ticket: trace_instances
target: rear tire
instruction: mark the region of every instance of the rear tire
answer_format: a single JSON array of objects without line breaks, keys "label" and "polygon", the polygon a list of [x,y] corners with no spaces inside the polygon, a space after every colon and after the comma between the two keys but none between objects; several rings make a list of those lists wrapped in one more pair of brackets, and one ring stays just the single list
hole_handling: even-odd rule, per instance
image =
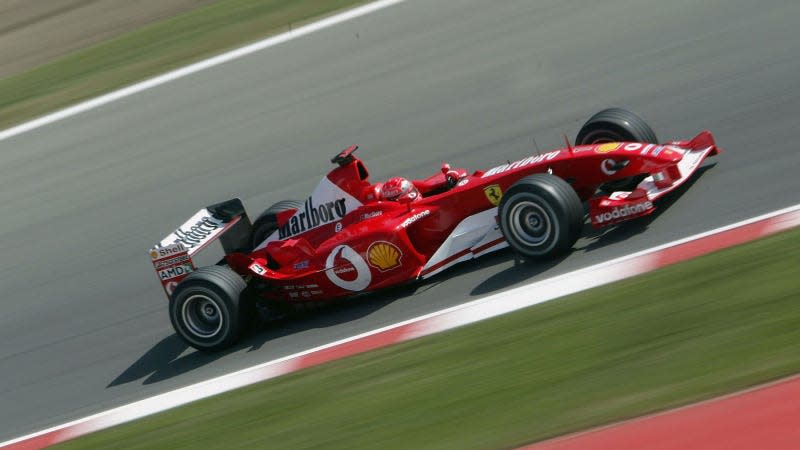
[{"label": "rear tire", "polygon": [[283,212],[294,209],[300,209],[304,206],[302,202],[294,200],[284,200],[274,204],[265,210],[255,221],[252,228],[252,248],[255,248],[259,245],[278,228],[277,215]]},{"label": "rear tire", "polygon": [[177,286],[170,299],[169,312],[172,324],[177,334],[192,347],[204,351],[217,351],[230,347],[239,338],[248,318],[244,317],[247,310],[242,294],[247,285],[240,276],[229,268],[224,266],[202,267],[191,273]]},{"label": "rear tire", "polygon": [[[646,121],[631,111],[620,108],[608,108],[593,115],[581,128],[576,137],[575,145],[588,145],[609,142],[621,142],[626,141],[651,143],[656,144],[658,141],[655,133]],[[619,190],[628,191],[632,190],[636,187],[643,177],[634,176],[613,181],[600,186],[601,190],[611,192]]]},{"label": "rear tire", "polygon": [[534,174],[520,180],[510,187],[503,196],[498,208],[501,231],[512,248],[527,259],[540,260],[555,257],[569,250],[580,236],[584,221],[582,204],[575,190],[565,180],[550,174]]}]

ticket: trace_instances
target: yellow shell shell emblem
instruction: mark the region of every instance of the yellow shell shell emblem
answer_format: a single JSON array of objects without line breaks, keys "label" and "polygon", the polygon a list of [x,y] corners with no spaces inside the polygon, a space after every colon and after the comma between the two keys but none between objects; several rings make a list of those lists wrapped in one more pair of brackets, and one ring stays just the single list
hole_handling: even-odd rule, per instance
[{"label": "yellow shell shell emblem", "polygon": [[595,151],[598,153],[608,153],[617,149],[620,147],[621,143],[617,142],[607,142],[609,143],[604,143],[597,146]]},{"label": "yellow shell shell emblem", "polygon": [[368,254],[368,260],[370,265],[382,271],[393,269],[400,266],[400,259],[402,254],[399,248],[393,244],[385,241],[379,241],[370,245],[367,252]]},{"label": "yellow shell shell emblem", "polygon": [[151,250],[150,253],[151,259],[153,259],[154,260],[158,258],[158,254],[155,250]]}]

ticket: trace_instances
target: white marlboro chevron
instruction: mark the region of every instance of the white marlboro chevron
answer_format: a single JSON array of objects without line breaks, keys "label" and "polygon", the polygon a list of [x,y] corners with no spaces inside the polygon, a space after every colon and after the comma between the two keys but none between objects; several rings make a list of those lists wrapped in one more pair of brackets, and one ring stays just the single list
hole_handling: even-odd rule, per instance
[{"label": "white marlboro chevron", "polygon": [[228,391],[313,366],[378,348],[466,325],[637,275],[668,265],[800,226],[800,204],[794,206],[589,267],[517,288],[335,342],[145,399],[9,441],[0,444],[0,448],[15,449],[36,449],[48,446]]},{"label": "white marlboro chevron", "polygon": [[363,205],[359,200],[342,189],[325,176],[320,182],[309,197],[303,202],[303,207],[299,208],[290,218],[260,244],[257,249],[264,248],[267,243],[277,240],[282,240],[294,237],[316,228],[336,223],[343,219],[347,213],[352,211]]}]

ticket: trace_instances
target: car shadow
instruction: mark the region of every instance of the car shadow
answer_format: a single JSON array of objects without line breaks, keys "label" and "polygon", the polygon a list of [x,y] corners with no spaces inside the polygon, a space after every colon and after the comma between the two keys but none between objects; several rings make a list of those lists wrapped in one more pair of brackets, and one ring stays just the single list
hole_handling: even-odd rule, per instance
[{"label": "car shadow", "polygon": [[287,336],[314,329],[326,328],[350,322],[366,316],[398,299],[412,295],[421,286],[412,283],[334,303],[309,312],[296,313],[286,318],[259,325],[250,330],[242,340],[230,348],[220,352],[210,353],[194,350],[175,334],[171,334],[158,342],[106,386],[110,388],[145,378],[142,385],[154,384],[192,371],[233,353],[258,350],[266,343]]},{"label": "car shadow", "polygon": [[[157,343],[105,387],[109,388],[138,380],[159,371],[164,367],[170,366],[174,361],[178,360],[180,356],[189,346],[175,334],[171,334]],[[218,358],[214,358],[203,361],[196,361],[192,367],[199,367]],[[212,357],[216,355],[208,355]]]},{"label": "car shadow", "polygon": [[327,305],[311,312],[295,314],[288,318],[271,322],[252,331],[236,345],[227,350],[216,353],[207,353],[190,349],[176,334],[171,334],[157,343],[111,382],[106,388],[118,386],[145,378],[143,385],[154,384],[192,371],[231,354],[244,350],[248,352],[260,349],[264,344],[277,339],[313,329],[326,328],[348,323],[368,315],[400,299],[431,288],[450,279],[515,260],[513,265],[486,278],[471,290],[470,296],[481,296],[504,290],[515,284],[523,282],[557,266],[566,258],[579,252],[590,252],[623,241],[643,232],[671,205],[696,182],[699,176],[716,163],[703,165],[687,183],[657,201],[657,209],[649,216],[601,229],[594,229],[588,221],[584,227],[582,238],[572,252],[559,258],[543,262],[529,262],[518,259],[510,249],[505,249],[459,265],[428,280],[421,280]]},{"label": "car shadow", "polygon": [[[470,293],[471,296],[481,296],[508,289],[514,285],[525,281],[551,269],[557,266],[565,259],[570,256],[570,252],[564,255],[550,260],[539,262],[528,261],[518,257],[512,250],[508,249],[495,255],[497,261],[494,265],[507,262],[510,258],[514,260],[513,266],[495,273],[477,285]],[[480,267],[487,267],[486,263]]]}]

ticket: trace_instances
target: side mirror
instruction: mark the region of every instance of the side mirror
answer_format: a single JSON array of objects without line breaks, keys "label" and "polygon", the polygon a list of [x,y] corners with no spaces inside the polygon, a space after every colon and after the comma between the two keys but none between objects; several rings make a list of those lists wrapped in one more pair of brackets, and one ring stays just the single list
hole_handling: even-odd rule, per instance
[{"label": "side mirror", "polygon": [[448,188],[453,188],[457,183],[459,178],[459,174],[457,171],[451,170],[451,166],[447,163],[443,162],[440,170],[443,174],[445,178]]}]

